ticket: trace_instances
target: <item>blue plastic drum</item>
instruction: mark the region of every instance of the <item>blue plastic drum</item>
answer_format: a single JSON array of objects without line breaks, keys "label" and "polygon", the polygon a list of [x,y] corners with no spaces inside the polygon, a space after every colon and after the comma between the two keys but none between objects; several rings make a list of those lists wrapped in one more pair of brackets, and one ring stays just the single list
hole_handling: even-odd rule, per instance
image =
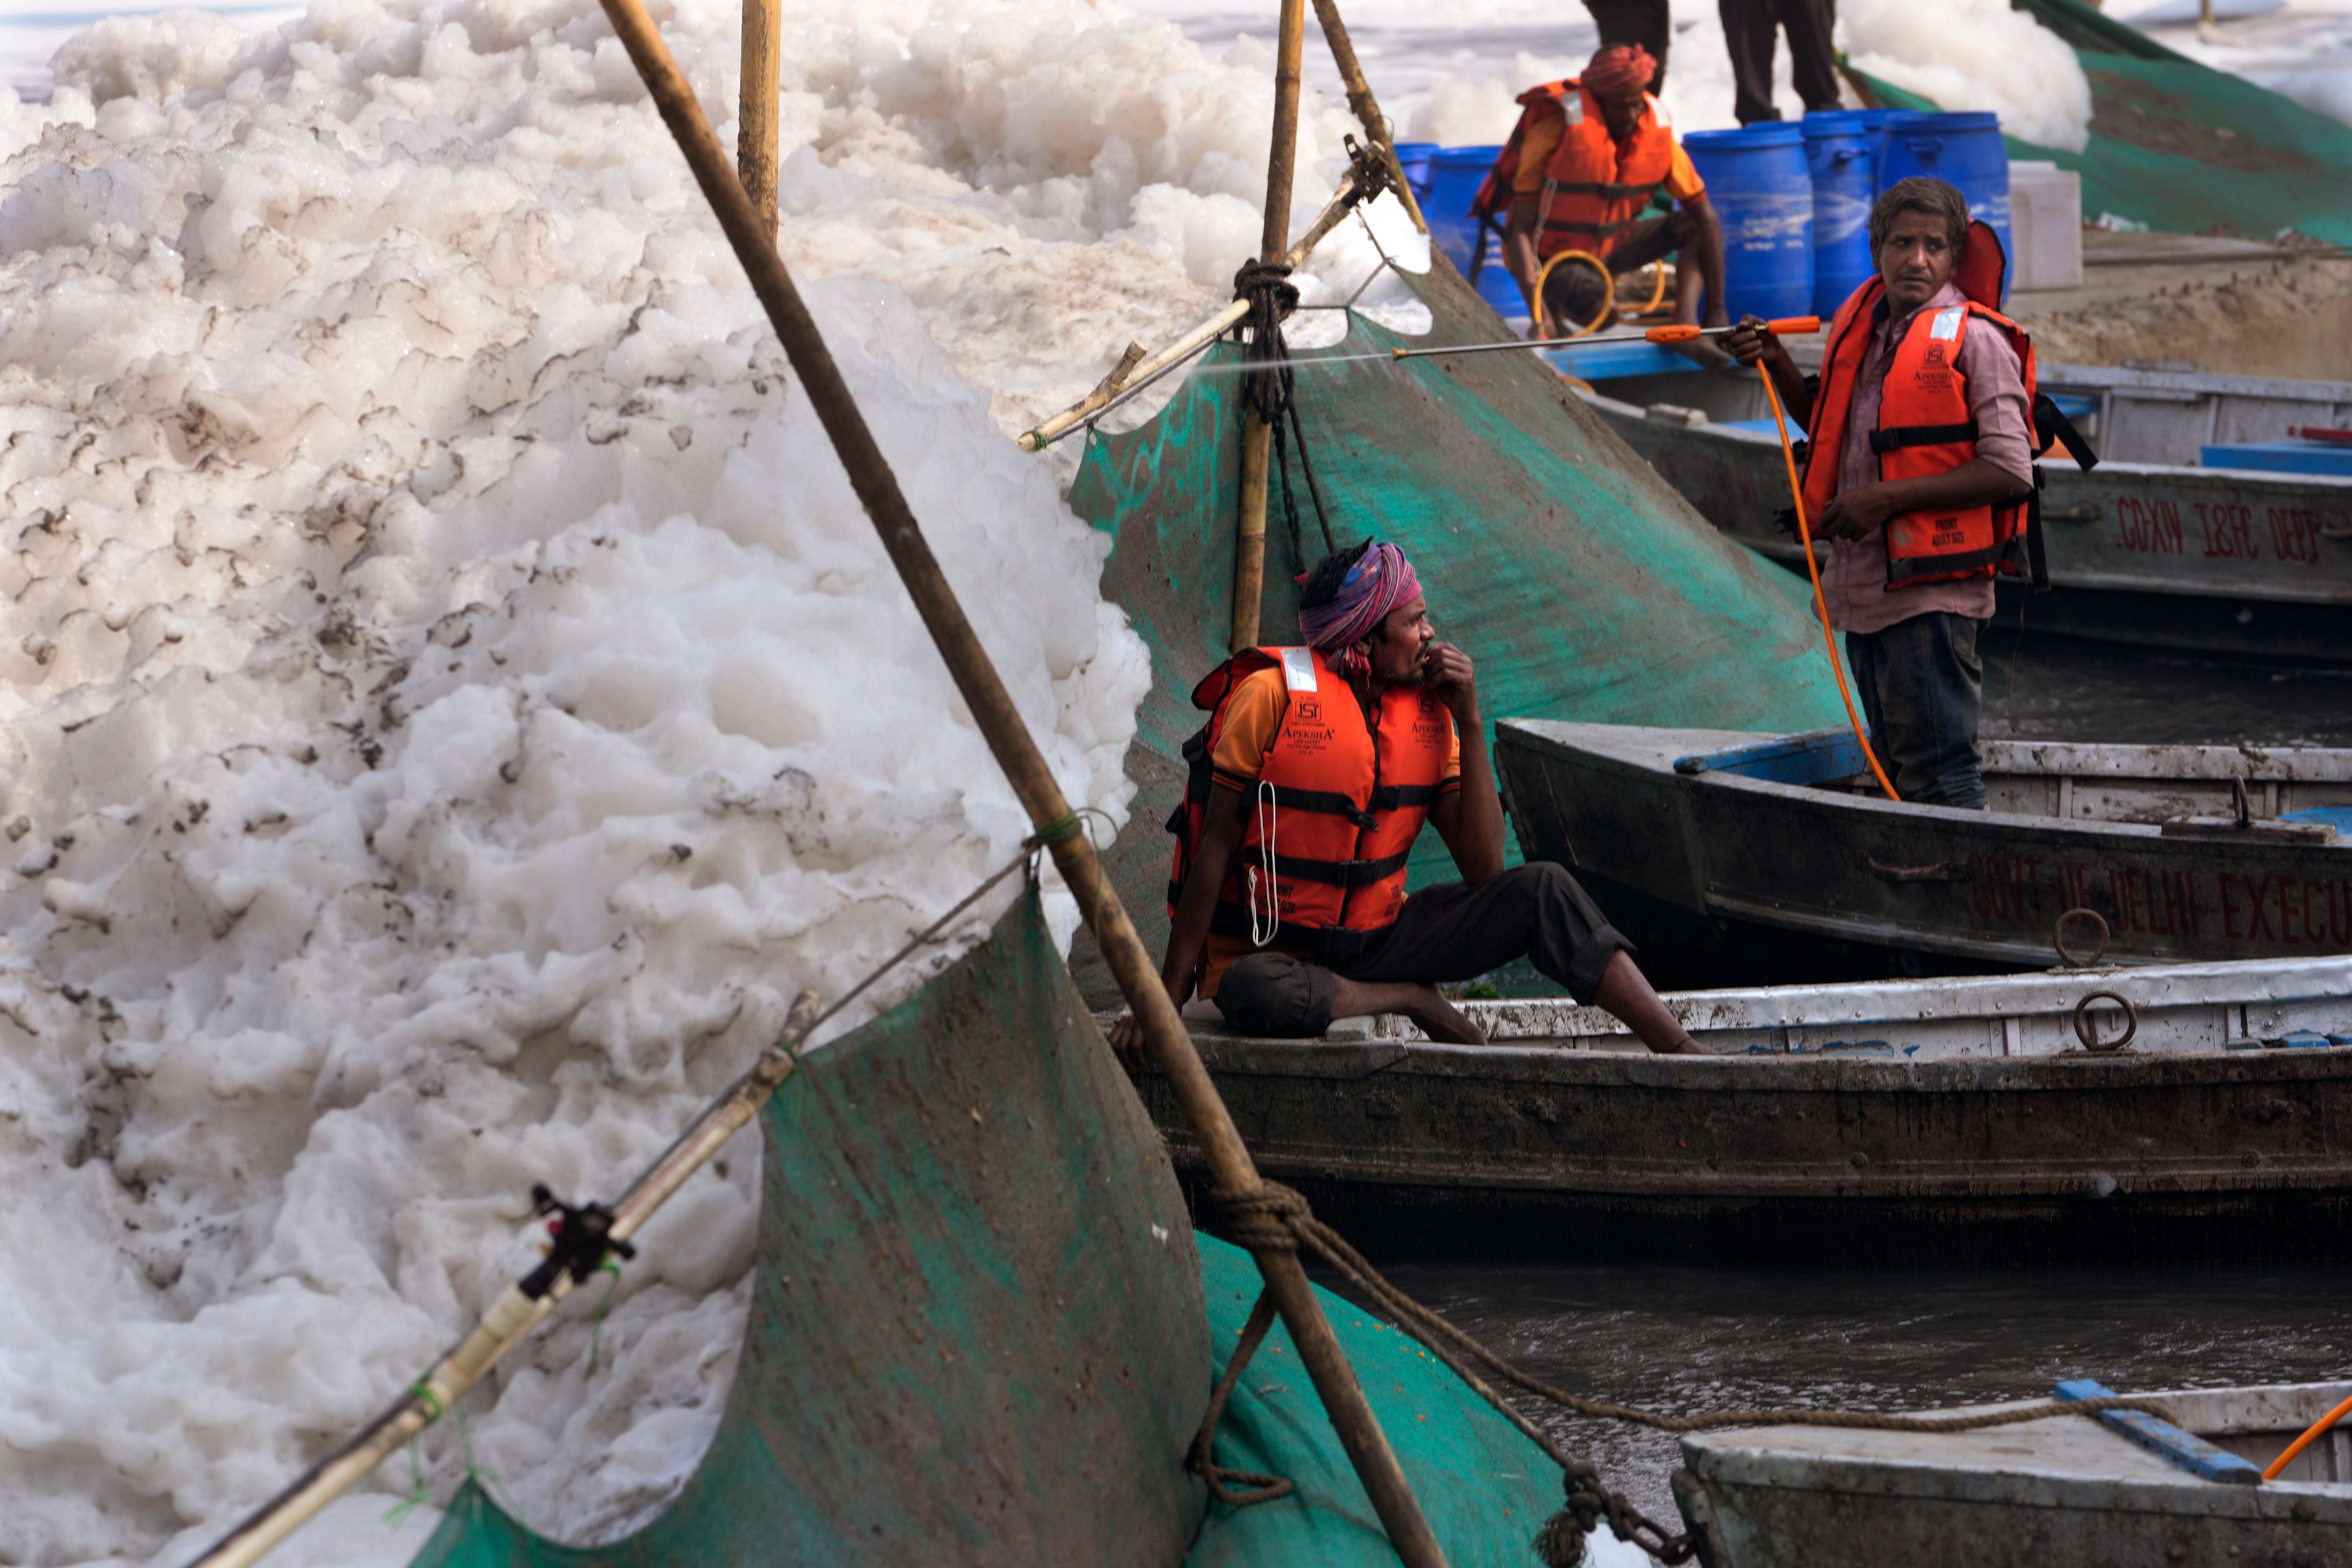
[{"label": "blue plastic drum", "polygon": [[1433,153],[1439,150],[1439,144],[1424,142],[1399,142],[1394,148],[1400,165],[1415,201],[1426,206],[1430,196],[1430,162]]},{"label": "blue plastic drum", "polygon": [[[1502,149],[1498,146],[1438,147],[1431,148],[1427,163],[1427,195],[1423,198],[1423,213],[1435,244],[1462,272],[1469,274],[1478,226],[1467,215],[1479,189]],[[1504,263],[1499,230],[1490,230],[1485,241],[1486,252],[1477,286],[1479,294],[1504,318],[1520,318],[1528,315],[1524,296]]]},{"label": "blue plastic drum", "polygon": [[1971,217],[1988,223],[1998,234],[2005,253],[2013,258],[2008,161],[1997,115],[1990,112],[1944,113],[1903,112],[1894,116],[1887,128],[1886,153],[1878,177],[1881,191],[1903,178],[1919,175],[1939,178],[1958,188],[1967,200]]},{"label": "blue plastic drum", "polygon": [[1804,134],[1795,123],[1771,122],[1733,130],[1691,132],[1681,139],[1723,226],[1726,258],[1726,309],[1731,321],[1751,313],[1768,320],[1811,314],[1814,291],[1814,194],[1807,164]]},{"label": "blue plastic drum", "polygon": [[1886,110],[1834,110],[1808,113],[1800,123],[1813,191],[1814,286],[1811,310],[1826,321],[1875,269],[1868,241],[1868,218],[1875,194],[1875,164],[1881,127],[1871,120],[1885,121]]}]

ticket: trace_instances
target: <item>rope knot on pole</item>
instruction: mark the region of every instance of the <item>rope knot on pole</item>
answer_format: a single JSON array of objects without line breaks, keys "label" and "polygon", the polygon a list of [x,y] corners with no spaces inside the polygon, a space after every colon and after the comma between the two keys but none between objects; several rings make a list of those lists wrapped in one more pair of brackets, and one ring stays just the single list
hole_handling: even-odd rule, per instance
[{"label": "rope knot on pole", "polygon": [[1297,1251],[1299,1245],[1297,1224],[1313,1219],[1307,1201],[1296,1190],[1276,1182],[1262,1180],[1255,1187],[1241,1189],[1216,1188],[1211,1194],[1234,1244],[1255,1252],[1271,1250]]}]

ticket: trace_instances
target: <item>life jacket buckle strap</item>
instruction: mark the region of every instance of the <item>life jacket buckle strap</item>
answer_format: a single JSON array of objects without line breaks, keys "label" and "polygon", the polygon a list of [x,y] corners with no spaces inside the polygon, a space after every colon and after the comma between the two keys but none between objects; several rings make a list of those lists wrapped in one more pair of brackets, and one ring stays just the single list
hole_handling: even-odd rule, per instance
[{"label": "life jacket buckle strap", "polygon": [[1979,431],[1977,422],[1972,419],[1963,423],[1883,427],[1870,433],[1869,443],[1872,452],[1879,454],[1910,447],[1947,445],[1978,440]]}]

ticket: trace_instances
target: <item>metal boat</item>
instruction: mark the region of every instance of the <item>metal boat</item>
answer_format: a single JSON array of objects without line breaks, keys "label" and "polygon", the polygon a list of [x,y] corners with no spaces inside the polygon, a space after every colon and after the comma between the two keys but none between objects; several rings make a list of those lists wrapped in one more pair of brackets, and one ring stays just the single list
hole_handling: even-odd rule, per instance
[{"label": "metal boat", "polygon": [[[1690,1476],[1675,1488],[1686,1517],[1712,1537],[1708,1559],[1715,1568],[1972,1568],[1984,1563],[2062,1563],[2072,1568],[2137,1568],[2164,1563],[2231,1564],[2233,1568],[2313,1568],[2352,1561],[2352,1435],[2338,1427],[2302,1451],[2274,1480],[2262,1481],[2260,1469],[2352,1394],[2352,1383],[2176,1390],[2144,1395],[2165,1408],[2172,1422],[2133,1412],[2060,1415],[1974,1431],[1928,1434],[1796,1426],[1690,1436],[1681,1445]],[[2092,1397],[2108,1391],[2088,1379],[2059,1384],[2060,1399]],[[2012,1407],[1995,1405],[1938,1414],[1987,1415]]]},{"label": "metal boat", "polygon": [[2107,957],[2140,963],[2352,952],[2352,751],[2314,748],[1989,742],[1980,747],[1991,810],[1976,812],[1885,800],[1867,777],[1855,737],[1844,728],[1790,735],[1506,720],[1496,726],[1495,759],[1507,810],[1527,855],[1569,865],[1643,948],[1644,967],[1705,963],[1722,979],[1825,979],[2047,965],[2059,920],[2074,911],[2071,946],[2086,953],[2105,926]]},{"label": "metal boat", "polygon": [[[2042,595],[2003,583],[1999,624],[2040,632],[2192,651],[2309,661],[2352,662],[2352,476],[2226,466],[2280,459],[2263,448],[2299,428],[2352,426],[2352,383],[2273,380],[2190,371],[2045,365],[2039,380],[2099,450],[2103,460],[2087,474],[2056,450],[2046,459],[2042,516],[2052,591]],[[1779,519],[1790,506],[1780,441],[1754,374],[1706,371],[1650,344],[1612,344],[1564,353],[1554,363],[1586,384],[1578,395],[1715,525],[1743,543],[1801,574],[1801,545]]]},{"label": "metal boat", "polygon": [[[1652,1057],[1610,1015],[1563,999],[1465,1003],[1490,1039],[1484,1047],[1433,1044],[1401,1019],[1343,1020],[1322,1040],[1264,1040],[1232,1036],[1194,1006],[1199,1047],[1262,1169],[1304,1190],[1351,1235],[1426,1247],[1429,1236],[1512,1251],[1607,1246],[1783,1261],[1804,1254],[1887,1259],[2346,1250],[2352,1236],[2352,954],[2326,958],[2070,970],[2033,974],[1670,993],[1665,1003],[1708,1054],[1704,1058]],[[1163,1083],[1144,1074],[1142,1095],[1183,1172],[1198,1171],[1193,1147]]]}]

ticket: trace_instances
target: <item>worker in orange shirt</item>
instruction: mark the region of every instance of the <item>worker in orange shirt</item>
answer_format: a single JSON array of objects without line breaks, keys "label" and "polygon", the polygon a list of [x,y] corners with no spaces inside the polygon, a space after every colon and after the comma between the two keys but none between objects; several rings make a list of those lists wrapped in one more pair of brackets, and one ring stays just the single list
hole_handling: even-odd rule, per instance
[{"label": "worker in orange shirt", "polygon": [[[1538,289],[1545,261],[1564,250],[1586,252],[1619,277],[1678,253],[1675,320],[1685,323],[1725,326],[1723,234],[1702,182],[1674,134],[1666,110],[1646,89],[1657,68],[1646,49],[1622,43],[1599,49],[1579,78],[1544,84],[1520,96],[1523,114],[1476,198],[1472,213],[1484,224],[1508,209],[1502,253],[1528,302],[1534,337],[1552,337],[1592,321],[1601,300],[1600,280],[1589,266],[1561,264]],[[1678,205],[1671,214],[1644,215],[1660,190]]]}]

